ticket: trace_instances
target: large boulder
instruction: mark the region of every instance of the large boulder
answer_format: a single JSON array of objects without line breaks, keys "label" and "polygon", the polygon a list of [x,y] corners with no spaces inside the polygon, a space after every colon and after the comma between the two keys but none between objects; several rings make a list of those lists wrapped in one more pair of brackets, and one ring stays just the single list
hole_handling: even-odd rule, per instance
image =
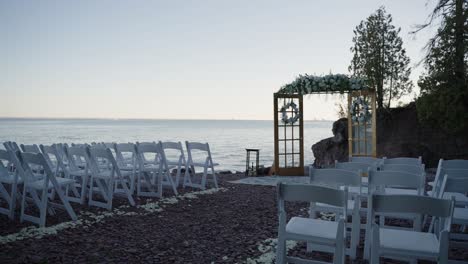
[{"label": "large boulder", "polygon": [[[452,135],[431,126],[418,123],[416,105],[412,103],[405,107],[389,109],[383,111],[379,111],[377,118],[377,153],[379,157],[385,156],[389,158],[396,157],[415,157],[422,156],[423,161],[427,167],[436,167],[437,163],[440,158],[449,159],[468,159],[468,130],[456,135]],[[347,123],[347,119],[343,118],[333,123],[333,137],[322,140],[312,146],[312,150],[315,157],[315,161],[314,165],[318,167],[325,167],[333,164],[334,160],[342,161],[346,161],[348,156]]]},{"label": "large boulder", "polygon": [[324,139],[320,141],[312,146],[312,150],[315,158],[314,167],[327,167],[333,165],[335,160],[344,161],[348,159],[348,139],[347,118],[341,118],[333,123],[332,131],[334,136],[329,138]]}]

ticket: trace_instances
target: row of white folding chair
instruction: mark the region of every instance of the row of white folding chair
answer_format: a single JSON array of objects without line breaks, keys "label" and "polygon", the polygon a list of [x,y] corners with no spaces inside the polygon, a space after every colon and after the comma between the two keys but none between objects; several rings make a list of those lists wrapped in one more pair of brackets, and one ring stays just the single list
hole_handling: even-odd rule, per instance
[{"label": "row of white folding chair", "polygon": [[[361,182],[361,175],[360,171],[354,172],[338,169],[313,169],[311,166],[309,174],[311,182],[316,183],[325,184],[331,186],[346,186],[353,195],[353,199],[348,206],[352,211],[353,221],[351,232],[351,245],[349,252],[351,258],[355,258],[357,244],[356,237],[359,238],[359,229],[366,227],[360,224],[359,212],[365,213],[366,209],[360,207],[360,198],[365,199],[369,190],[375,189],[385,194],[424,195],[424,189],[423,178],[421,174],[415,174],[399,171],[381,171],[369,170],[369,188],[363,188]],[[422,215],[406,214],[404,215],[383,215],[380,217],[381,225],[385,225],[385,217],[409,219],[413,221],[415,230],[421,230]],[[311,206],[311,216],[315,217],[314,210],[331,211],[329,206],[317,206]]]},{"label": "row of white folding chair", "polygon": [[355,172],[359,172],[362,177],[362,185],[367,187],[368,183],[368,174],[370,170],[375,171],[388,171],[403,172],[420,175],[422,184],[424,185],[425,179],[425,171],[424,164],[418,165],[394,164],[384,164],[378,165],[375,163],[372,164],[360,162],[341,162],[335,161],[335,168],[338,169],[346,170]]},{"label": "row of white folding chair", "polygon": [[[433,260],[443,263],[447,263],[448,255],[448,239],[453,209],[453,201],[421,196],[407,195],[384,195],[372,192],[368,199],[368,205],[369,209],[367,219],[366,247],[372,263],[379,263],[380,256],[413,261],[418,258]],[[279,220],[278,235],[277,263],[295,262],[302,263],[316,263],[318,262],[288,257],[285,244],[287,240],[306,241],[314,247],[318,246],[321,250],[334,253],[333,263],[344,263],[346,232],[346,220],[348,201],[348,189],[340,190],[322,186],[279,183],[277,187],[278,207]],[[391,229],[380,226],[375,221],[376,214],[408,214],[410,213],[427,214],[439,218],[439,223],[437,233],[427,233],[412,231]],[[286,213],[284,207],[284,201],[305,202],[328,204],[338,209],[337,222],[299,217],[293,217],[286,223]]]},{"label": "row of white folding chair", "polygon": [[[3,162],[0,170],[3,174],[0,180],[1,183],[2,195],[7,201],[9,206],[8,210],[1,210],[2,213],[7,213],[12,220],[14,218],[15,204],[19,193],[18,189],[20,184],[24,185],[21,197],[21,210],[20,221],[30,221],[45,227],[47,211],[54,213],[53,207],[64,208],[72,219],[76,221],[76,216],[64,192],[64,190],[70,187],[73,189],[73,181],[63,178],[56,178],[46,159],[42,153],[33,153],[16,151],[16,153],[11,150],[0,150],[0,159],[14,165],[14,170],[5,168]],[[26,211],[30,200],[36,205],[39,210],[39,217],[27,214]],[[39,168],[43,173],[43,177],[36,177],[31,167]],[[54,203],[55,194],[57,193],[62,204]],[[5,183],[11,186],[11,192],[6,192]]]},{"label": "row of white folding chair", "polygon": [[[188,157],[186,160],[181,142],[165,142],[159,141],[158,143],[152,142],[142,142],[137,144],[159,144],[157,154],[151,162],[156,164],[162,163],[162,171],[168,175],[164,176],[163,185],[175,186],[176,188],[181,183],[185,187],[191,187],[205,189],[208,181],[212,182],[217,189],[217,181],[215,169],[213,168],[219,164],[213,162],[210,149],[208,143],[189,142],[185,141]],[[132,153],[131,164],[129,164],[129,160],[125,161],[122,154],[121,156],[122,148],[126,148],[126,152],[130,152],[131,144],[129,142],[126,146],[120,145],[120,149],[116,149],[120,144],[114,145],[115,153],[118,163],[130,168],[134,168],[133,163],[136,163],[138,156]],[[201,168],[203,171],[201,178],[198,182],[194,179],[197,168]],[[177,169],[175,177],[170,184],[169,180],[170,170],[175,168]],[[194,157],[197,151],[204,152],[203,156],[204,160],[198,160]],[[171,152],[173,149],[177,154],[172,158],[168,158],[168,152]],[[184,178],[182,182],[181,181],[181,174],[183,169],[185,169]],[[142,157],[144,163],[149,164],[150,161]],[[109,146],[111,143],[103,143],[101,144]],[[212,176],[211,180],[208,176]]]}]

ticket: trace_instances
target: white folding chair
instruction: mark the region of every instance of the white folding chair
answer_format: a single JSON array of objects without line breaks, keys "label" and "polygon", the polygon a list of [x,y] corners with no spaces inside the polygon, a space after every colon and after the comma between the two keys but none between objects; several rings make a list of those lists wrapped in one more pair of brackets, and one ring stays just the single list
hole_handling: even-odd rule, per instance
[{"label": "white folding chair", "polygon": [[[207,181],[212,181],[215,188],[218,188],[217,177],[215,172],[214,167],[220,165],[213,162],[210,149],[208,143],[190,142],[186,141],[187,154],[188,156],[187,160],[187,164],[184,177],[184,187],[188,186],[190,187],[199,188],[203,190],[206,189],[206,185]],[[197,182],[196,167],[200,167],[203,169],[203,173],[199,182]],[[209,174],[212,176],[212,180],[207,179]]]},{"label": "white folding chair", "polygon": [[418,158],[408,157],[399,157],[391,158],[383,157],[383,164],[392,164],[409,165],[413,165],[418,166],[423,164],[422,162],[422,158],[420,155]]},{"label": "white folding chair", "polygon": [[73,197],[68,198],[72,201],[80,203],[80,204],[84,204],[86,197],[88,183],[90,175],[89,163],[90,163],[88,154],[85,147],[74,146],[70,147],[65,146],[65,152],[68,162],[68,166],[64,168],[67,176],[74,181],[74,186],[80,190],[80,194],[79,198]]},{"label": "white folding chair", "polygon": [[[338,169],[315,169],[311,166],[309,169],[310,183],[316,185],[325,185],[334,188],[339,188],[346,187],[348,190],[353,187],[358,191],[355,193],[349,192],[349,199],[347,203],[347,211],[348,215],[352,217],[352,222],[347,225],[351,230],[351,240],[350,247],[347,251],[351,259],[356,259],[356,253],[359,242],[360,226],[360,213],[361,185],[361,171],[355,172]],[[326,203],[311,203],[309,213],[309,217],[316,218],[317,212],[330,212],[339,215],[343,211],[341,207],[332,206]],[[308,245],[308,250],[311,251],[315,250],[313,246]]]},{"label": "white folding chair", "polygon": [[[461,229],[459,233],[451,233],[449,238],[457,239],[453,243],[461,246],[465,248],[467,247],[468,238],[468,234],[464,232],[466,227],[468,224],[468,201],[455,201],[455,206],[453,216],[452,224],[460,225]],[[446,195],[452,195],[455,193],[459,193],[464,194],[468,191],[468,177],[462,178],[454,178],[448,177],[448,173],[444,178],[442,185],[442,191],[437,198],[447,199]],[[431,221],[431,228],[435,224]],[[454,195],[451,199],[455,199]]]},{"label": "white folding chair", "polygon": [[166,170],[174,168],[178,168],[177,169],[174,181],[175,185],[179,187],[182,169],[187,169],[185,167],[187,162],[184,153],[183,147],[181,142],[159,142],[164,155],[165,166]]},{"label": "white folding chair", "polygon": [[[436,261],[439,263],[447,263],[448,257],[448,241],[451,222],[453,211],[454,201],[421,196],[407,195],[382,195],[371,193],[368,200],[368,206],[367,229],[370,234],[366,234],[365,244],[371,250],[370,263],[373,264],[379,263],[379,257],[385,257],[409,261],[416,264],[416,259],[422,259]],[[438,227],[435,233],[393,229],[380,226],[374,221],[377,214],[407,214],[409,213],[426,214],[438,219]]]},{"label": "white folding chair", "polygon": [[[42,227],[44,227],[46,223],[46,217],[49,205],[56,208],[64,208],[73,221],[77,219],[77,217],[64,192],[64,189],[74,187],[74,180],[63,178],[56,178],[54,174],[45,159],[42,153],[34,153],[24,152],[22,153],[18,152],[24,174],[22,176],[24,183],[22,200],[20,221],[22,222],[26,220],[37,224]],[[27,195],[30,194],[39,211],[39,217],[26,214],[27,201]],[[31,165],[39,166],[44,172],[44,176],[41,180],[34,176],[31,167]],[[49,202],[49,191],[53,191],[58,194],[61,204],[54,203],[51,199]]]},{"label": "white folding chair", "polygon": [[137,142],[135,149],[136,149],[136,154],[138,166],[137,183],[137,196],[143,196],[158,197],[162,198],[163,192],[163,187],[162,183],[163,177],[161,173],[162,169],[162,166],[160,154],[160,146],[154,142],[150,143],[141,143]]},{"label": "white folding chair", "polygon": [[132,178],[130,188],[132,194],[134,193],[135,187],[135,182],[137,174],[137,157],[135,146],[135,144],[131,143],[114,143],[114,147],[117,164],[121,171],[126,171],[131,172],[131,176]]},{"label": "white folding chair", "polygon": [[[87,151],[90,159],[90,168],[91,172],[88,204],[104,208],[111,210],[112,208],[112,203],[114,194],[120,194],[127,198],[130,204],[134,207],[135,203],[130,188],[130,183],[132,179],[131,172],[124,172],[120,170],[114,157],[110,149],[108,148],[96,147],[87,147]],[[93,194],[95,191],[99,193],[104,200],[104,202],[98,201],[93,199]],[[108,165],[110,166],[106,167],[99,166],[99,159],[105,160]],[[123,188],[115,188],[120,185]]]},{"label": "white folding chair", "polygon": [[[317,263],[317,261],[306,260],[287,256],[286,243],[287,240],[303,241],[326,250],[328,252],[334,252],[333,263],[344,263],[345,255],[346,223],[348,196],[347,189],[343,190],[339,190],[322,186],[298,184],[290,184],[278,183],[277,188],[278,210],[279,219],[277,252],[276,263],[281,264],[288,262],[295,263]],[[286,223],[287,218],[285,208],[285,201],[290,202],[307,202],[324,203],[341,208],[341,212],[337,217],[338,221],[330,221],[300,217],[293,217]]]},{"label": "white folding chair", "polygon": [[[398,171],[371,171],[369,173],[369,182],[368,193],[376,193],[390,195],[399,195],[420,196],[424,196],[424,180],[421,174],[414,174]],[[385,219],[386,217],[412,220],[413,224],[412,230],[420,231],[422,227],[422,215],[420,214],[404,213],[406,214],[384,214],[379,217],[381,226],[385,226]],[[365,243],[364,256],[367,260],[369,256],[369,245]],[[371,234],[371,230],[367,229],[371,226],[366,226],[366,237]],[[367,210],[369,214],[369,206]]]},{"label": "white folding chair", "polygon": [[23,179],[19,176],[24,174],[22,172],[22,167],[17,157],[14,152],[7,150],[0,150],[0,196],[6,201],[7,205],[6,207],[0,207],[0,213],[7,215],[13,221],[16,207],[16,201],[18,197],[19,193],[18,186],[23,183]]}]

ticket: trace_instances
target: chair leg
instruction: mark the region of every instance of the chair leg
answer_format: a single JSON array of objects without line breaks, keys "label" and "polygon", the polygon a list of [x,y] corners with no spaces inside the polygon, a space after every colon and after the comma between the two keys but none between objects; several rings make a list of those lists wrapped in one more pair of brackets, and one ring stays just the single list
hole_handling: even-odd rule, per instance
[{"label": "chair leg", "polygon": [[56,192],[61,200],[67,212],[72,219],[72,220],[76,220],[77,218],[77,217],[73,209],[70,204],[68,199],[63,192],[61,188],[62,188],[62,186],[58,186],[58,184],[54,187],[56,188]]},{"label": "chair leg", "polygon": [[27,188],[25,184],[23,188],[23,193],[21,203],[20,221],[22,224],[24,220],[24,213],[26,204]]},{"label": "chair leg", "polygon": [[344,264],[345,255],[345,251],[346,245],[345,247],[346,231],[346,227],[344,221],[344,219],[340,219],[338,225],[337,238],[335,251],[333,259],[333,263],[336,264]]},{"label": "chair leg", "polygon": [[212,175],[215,188],[218,188],[217,177],[213,166],[211,166]]},{"label": "chair leg", "polygon": [[283,236],[278,236],[277,250],[276,255],[276,264],[282,264],[286,263],[286,241],[281,237]]},{"label": "chair leg", "polygon": [[352,260],[356,259],[356,254],[357,248],[359,244],[360,228],[360,219],[359,210],[357,207],[354,213],[353,211],[352,222],[352,224],[350,250],[350,257]]},{"label": "chair leg", "polygon": [[372,245],[371,250],[371,254],[370,259],[371,257],[370,263],[373,264],[378,264],[379,262],[380,257],[379,252],[380,243],[379,236],[379,227],[375,224],[372,225],[371,233],[372,231],[371,237],[372,235],[371,241],[370,241]]},{"label": "chair leg", "polygon": [[14,220],[14,215],[16,207],[17,191],[17,184],[13,183],[11,187],[11,192],[10,199],[11,199],[9,207],[10,211],[9,218],[12,220]]},{"label": "chair leg", "polygon": [[[40,213],[40,221],[39,223],[40,227],[45,227],[46,221],[47,210],[48,198],[48,191],[47,189],[43,189],[42,191],[41,200],[41,205],[39,209]],[[36,191],[34,190],[33,190],[34,192]]]}]

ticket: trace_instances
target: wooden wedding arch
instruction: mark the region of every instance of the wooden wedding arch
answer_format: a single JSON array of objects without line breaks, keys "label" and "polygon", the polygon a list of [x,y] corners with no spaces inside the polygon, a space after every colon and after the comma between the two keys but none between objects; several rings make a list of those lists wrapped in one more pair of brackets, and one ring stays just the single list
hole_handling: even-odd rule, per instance
[{"label": "wooden wedding arch", "polygon": [[274,170],[277,175],[304,175],[304,135],[303,96],[313,94],[348,94],[348,147],[350,156],[371,156],[376,157],[376,115],[375,90],[367,87],[364,79],[354,78],[341,74],[321,76],[301,75],[291,83],[284,86],[276,93],[274,93]]}]

